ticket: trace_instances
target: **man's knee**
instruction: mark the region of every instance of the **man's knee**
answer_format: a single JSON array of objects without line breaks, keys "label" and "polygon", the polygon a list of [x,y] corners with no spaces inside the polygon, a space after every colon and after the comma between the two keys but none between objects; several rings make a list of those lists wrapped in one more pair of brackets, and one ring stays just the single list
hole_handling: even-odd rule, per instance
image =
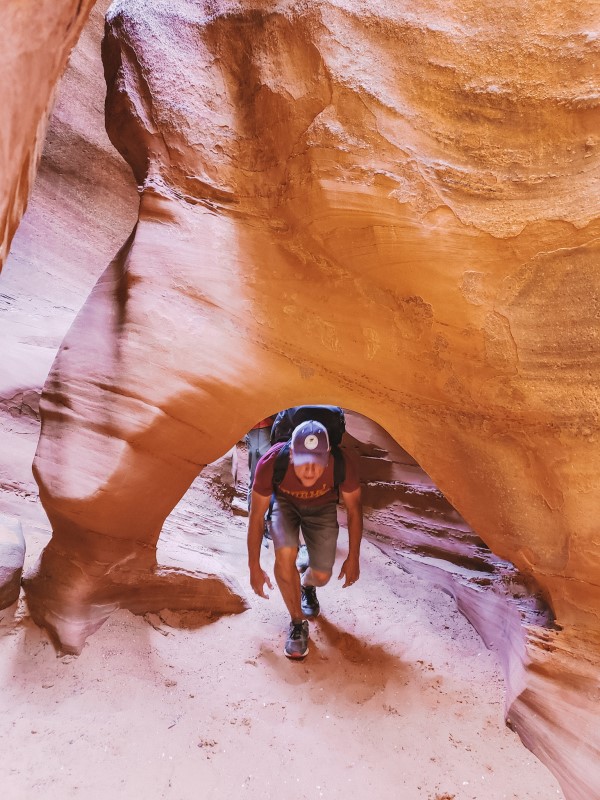
[{"label": "man's knee", "polygon": [[330,571],[328,572],[320,571],[310,568],[310,584],[316,586],[323,586],[327,584],[331,578],[332,572]]},{"label": "man's knee", "polygon": [[275,550],[275,567],[285,570],[290,569],[297,570],[295,565],[297,554],[297,548],[293,547],[280,547]]}]

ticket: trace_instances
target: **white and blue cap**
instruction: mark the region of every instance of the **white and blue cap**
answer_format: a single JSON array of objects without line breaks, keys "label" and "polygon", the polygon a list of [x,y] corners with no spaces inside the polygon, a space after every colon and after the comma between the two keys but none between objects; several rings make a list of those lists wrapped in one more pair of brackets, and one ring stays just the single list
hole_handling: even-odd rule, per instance
[{"label": "white and blue cap", "polygon": [[324,425],[313,419],[300,424],[294,429],[291,439],[291,448],[294,464],[299,466],[308,463],[314,463],[324,467],[328,464],[330,449],[330,444],[327,430]]}]

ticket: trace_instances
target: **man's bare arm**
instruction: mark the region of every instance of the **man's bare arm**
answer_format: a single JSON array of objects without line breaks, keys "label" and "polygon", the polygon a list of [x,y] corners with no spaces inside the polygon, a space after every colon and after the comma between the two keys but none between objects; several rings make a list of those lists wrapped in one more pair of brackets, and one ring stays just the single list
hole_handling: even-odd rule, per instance
[{"label": "man's bare arm", "polygon": [[360,487],[353,492],[341,492],[342,499],[346,508],[347,514],[347,521],[349,541],[349,549],[348,556],[342,566],[338,579],[345,578],[343,589],[359,580],[360,573],[360,551],[363,529],[363,519],[361,493]]},{"label": "man's bare arm", "polygon": [[269,507],[271,497],[264,497],[253,490],[251,498],[251,507],[248,525],[247,545],[248,549],[248,563],[250,575],[250,581],[253,591],[262,598],[267,598],[264,588],[265,583],[272,590],[273,586],[268,575],[262,568],[260,564],[260,556],[264,527],[264,517]]}]

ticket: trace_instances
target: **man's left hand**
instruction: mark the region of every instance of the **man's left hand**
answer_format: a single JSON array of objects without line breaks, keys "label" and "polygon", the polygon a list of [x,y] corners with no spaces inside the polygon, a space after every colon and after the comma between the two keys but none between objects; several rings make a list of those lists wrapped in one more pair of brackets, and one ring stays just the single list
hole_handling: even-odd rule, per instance
[{"label": "man's left hand", "polygon": [[352,585],[359,579],[360,573],[359,561],[357,557],[348,556],[342,565],[340,572],[338,576],[338,580],[345,578],[342,588],[346,588]]}]

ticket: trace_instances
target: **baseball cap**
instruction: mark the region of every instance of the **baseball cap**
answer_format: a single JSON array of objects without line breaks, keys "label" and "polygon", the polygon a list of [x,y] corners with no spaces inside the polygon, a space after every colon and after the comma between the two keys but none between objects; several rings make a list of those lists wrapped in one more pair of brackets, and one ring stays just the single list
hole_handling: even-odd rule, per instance
[{"label": "baseball cap", "polygon": [[329,439],[327,431],[324,425],[314,420],[310,420],[300,424],[294,429],[291,439],[291,447],[294,464],[299,466],[308,463],[315,463],[321,466],[326,466],[328,462],[330,449]]}]

